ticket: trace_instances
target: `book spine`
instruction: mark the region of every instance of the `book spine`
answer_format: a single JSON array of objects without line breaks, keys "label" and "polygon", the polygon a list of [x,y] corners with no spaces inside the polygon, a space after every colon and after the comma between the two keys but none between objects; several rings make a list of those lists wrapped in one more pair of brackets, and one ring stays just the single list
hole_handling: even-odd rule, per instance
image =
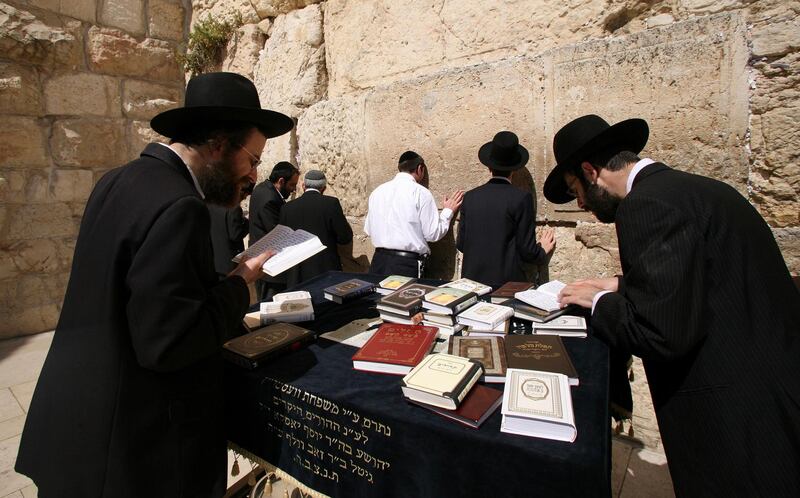
[{"label": "book spine", "polygon": [[483,374],[484,370],[482,364],[475,360],[469,360],[472,364],[470,368],[470,373],[450,392],[446,392],[442,394],[443,397],[451,399],[455,403],[456,409],[469,391],[480,378]]}]

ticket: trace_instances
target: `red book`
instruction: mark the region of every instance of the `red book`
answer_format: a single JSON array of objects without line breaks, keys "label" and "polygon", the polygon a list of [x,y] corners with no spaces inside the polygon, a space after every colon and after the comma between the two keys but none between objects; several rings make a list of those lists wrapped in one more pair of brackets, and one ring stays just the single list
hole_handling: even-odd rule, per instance
[{"label": "red book", "polygon": [[405,375],[425,357],[431,351],[438,331],[437,327],[384,323],[353,357],[353,368],[359,370],[400,375]]},{"label": "red book", "polygon": [[478,384],[477,383],[456,410],[449,410],[426,404],[413,401],[407,398],[406,399],[412,403],[430,410],[438,414],[473,428],[477,428],[501,405],[503,392],[499,390],[494,389]]}]

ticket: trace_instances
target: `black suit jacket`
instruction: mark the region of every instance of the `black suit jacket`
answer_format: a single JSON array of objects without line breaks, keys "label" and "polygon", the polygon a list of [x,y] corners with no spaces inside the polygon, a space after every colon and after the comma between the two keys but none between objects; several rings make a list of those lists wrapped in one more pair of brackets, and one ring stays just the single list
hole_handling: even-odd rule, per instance
[{"label": "black suit jacket", "polygon": [[535,239],[535,214],[531,194],[520,190],[504,180],[492,179],[488,183],[469,191],[464,195],[456,244],[459,251],[463,253],[462,277],[469,278],[496,288],[507,281],[526,281],[527,277],[522,266],[522,262],[543,262],[546,258],[546,253]]},{"label": "black suit jacket", "polygon": [[657,163],[646,167],[636,176],[633,188],[620,204],[615,220],[623,271],[618,292],[601,296],[591,319],[595,334],[616,348],[632,352],[643,359],[676,494],[688,496],[790,496],[800,489],[800,299],[769,227],[753,207],[731,187],[719,181],[674,170]]},{"label": "black suit jacket", "polygon": [[283,198],[270,181],[266,180],[255,187],[251,196],[249,207],[249,245],[256,242],[270,231],[278,224],[280,211],[285,202]]},{"label": "black suit jacket", "polygon": [[337,197],[325,196],[314,190],[308,190],[300,197],[288,203],[282,208],[279,219],[281,224],[288,226],[293,229],[302,229],[319,237],[326,249],[287,271],[287,285],[291,286],[330,270],[342,270],[336,246],[348,244],[352,241],[353,232],[343,213],[341,205]]},{"label": "black suit jacket", "polygon": [[226,444],[222,428],[223,390],[220,345],[237,331],[250,300],[246,283],[238,276],[219,281],[214,269],[210,242],[208,209],[194,187],[186,166],[174,152],[159,144],[149,144],[139,159],[105,174],[91,193],[83,216],[62,311],[49,352],[35,390],[21,440],[16,470],[33,478],[42,496],[76,497],[159,496],[212,496],[225,487]]},{"label": "black suit jacket", "polygon": [[218,274],[225,276],[237,266],[231,259],[244,250],[244,237],[248,234],[249,224],[248,220],[243,214],[242,207],[228,208],[208,203],[210,218],[210,233],[214,257],[215,268]]}]

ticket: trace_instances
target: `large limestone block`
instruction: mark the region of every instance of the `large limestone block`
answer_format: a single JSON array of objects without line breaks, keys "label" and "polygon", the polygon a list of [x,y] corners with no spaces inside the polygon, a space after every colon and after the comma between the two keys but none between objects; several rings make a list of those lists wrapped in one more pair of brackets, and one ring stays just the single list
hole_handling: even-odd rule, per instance
[{"label": "large limestone block", "polygon": [[185,12],[181,2],[174,0],[149,0],[148,5],[148,33],[150,37],[161,39],[174,40],[182,40],[184,36],[185,20]]},{"label": "large limestone block", "polygon": [[345,214],[349,216],[365,216],[369,191],[367,187],[367,164],[363,148],[365,143],[364,113],[365,99],[362,95],[358,97],[344,97],[320,102],[310,108],[300,116],[297,127],[297,136],[299,164],[303,171],[316,169],[324,172],[328,181],[328,193],[340,199]]},{"label": "large limestone block", "polygon": [[0,109],[9,114],[18,114],[40,116],[43,110],[38,72],[35,68],[12,63],[2,62],[0,66]]},{"label": "large limestone block", "polygon": [[550,279],[556,279],[566,282],[584,278],[601,278],[613,276],[621,272],[619,263],[618,250],[613,225],[604,225],[596,223],[585,223],[579,222],[576,227],[556,227],[556,247],[549,263],[549,273]]},{"label": "large limestone block", "polygon": [[26,3],[32,6],[49,11],[57,13],[85,21],[91,24],[95,23],[97,4],[96,0],[28,0]]},{"label": "large limestone block", "polygon": [[47,166],[49,162],[45,152],[45,138],[47,131],[46,123],[35,118],[11,116],[0,116],[0,166],[33,167]]},{"label": "large limestone block", "polygon": [[303,110],[326,96],[327,76],[325,65],[325,51],[323,43],[322,13],[319,5],[312,5],[301,10],[297,10],[276,18],[270,36],[267,40],[254,71],[254,78],[263,106],[296,116]]},{"label": "large limestone block", "polygon": [[15,205],[10,208],[7,224],[7,229],[4,240],[10,242],[37,239],[47,239],[57,237],[73,237],[77,235],[77,230],[72,218],[72,212],[65,203],[52,202],[54,203],[39,203],[23,205]]},{"label": "large limestone block", "polygon": [[50,330],[55,327],[60,309],[68,276],[67,272],[55,274],[30,274],[17,278],[0,281],[0,324],[0,337],[9,337],[13,335],[28,334]]},{"label": "large limestone block", "polygon": [[181,104],[183,90],[174,86],[161,85],[137,80],[128,80],[123,83],[123,91],[122,106],[127,117],[135,119],[151,119],[157,114],[166,110],[177,107]]},{"label": "large limestone block", "polygon": [[139,77],[155,80],[174,82],[182,80],[183,74],[175,58],[176,45],[170,42],[148,38],[140,41],[119,30],[93,26],[88,31],[87,53],[89,61],[89,66],[93,71],[106,74]]},{"label": "large limestone block", "polygon": [[18,9],[6,3],[0,3],[0,52],[5,58],[31,64],[56,65],[74,68],[83,65],[83,40],[81,22],[40,11],[35,14],[28,11]]},{"label": "large limestone block", "polygon": [[[52,202],[54,198],[54,181],[51,170],[47,168],[38,168],[34,169],[0,169],[0,201],[8,203],[33,203]],[[59,199],[63,200],[75,200],[73,199]]]},{"label": "large limestone block", "polygon": [[18,242],[10,245],[4,256],[9,258],[13,266],[12,275],[17,275],[29,273],[50,273],[59,270],[60,261],[58,255],[57,242],[51,239],[35,239]]},{"label": "large limestone block", "polygon": [[278,137],[268,139],[264,149],[260,157],[261,161],[257,169],[257,174],[259,183],[268,179],[276,163],[283,161],[288,161],[296,166],[301,167],[298,162],[297,155],[297,126],[289,132]]},{"label": "large limestone block", "polygon": [[[169,143],[169,139],[155,132],[150,126],[149,121],[132,121],[129,126],[129,133],[130,141],[126,161],[132,160],[139,157],[147,144],[154,142]],[[115,166],[107,163],[106,167]]]},{"label": "large limestone block", "polygon": [[92,170],[60,169],[55,169],[52,173],[50,179],[50,188],[53,198],[58,201],[71,202],[86,202],[94,185],[93,174]]},{"label": "large limestone block", "polygon": [[790,228],[783,228],[773,229],[773,233],[784,258],[784,260],[790,272],[794,275],[800,275],[800,227],[794,227]]},{"label": "large limestone block", "polygon": [[60,166],[101,167],[111,167],[123,164],[126,160],[124,124],[123,120],[88,118],[76,118],[74,119],[61,119],[54,122],[52,135],[50,139],[50,147],[55,163]]},{"label": "large limestone block", "polygon": [[44,83],[44,93],[47,115],[88,115],[118,117],[122,114],[120,102],[120,80],[116,78],[89,73],[73,73],[53,76]]},{"label": "large limestone block", "polygon": [[100,23],[107,26],[118,28],[135,35],[143,35],[145,32],[144,7],[144,0],[101,0],[100,5]]},{"label": "large limestone block", "polygon": [[227,44],[224,58],[221,70],[241,74],[252,80],[254,69],[258,61],[260,52],[264,46],[266,36],[259,26],[254,24],[250,24],[240,27],[235,34]]},{"label": "large limestone block", "polygon": [[276,17],[281,14],[284,14],[296,9],[301,9],[313,4],[319,4],[323,0],[252,0],[254,6],[258,14],[262,19],[268,17]]},{"label": "large limestone block", "polygon": [[258,14],[251,0],[192,0],[192,15],[191,24],[192,26],[200,20],[205,20],[210,17],[215,20],[233,22],[240,20],[244,24],[258,23],[262,18]]},{"label": "large limestone block", "polygon": [[[723,14],[679,23],[637,34],[577,45],[552,52],[552,76],[545,79],[546,93],[553,95],[548,112],[547,134],[549,138],[562,126],[576,117],[591,113],[598,114],[613,123],[632,117],[645,118],[650,126],[650,138],[642,156],[662,161],[676,168],[720,179],[745,192],[748,178],[748,164],[745,147],[749,119],[747,93],[748,85],[746,27],[738,15]],[[563,206],[551,206],[540,196],[540,204],[547,208],[542,212],[552,220],[592,219],[590,215],[580,213],[574,203]],[[552,148],[548,145],[546,163],[536,165],[538,181],[540,185],[553,165]]]},{"label": "large limestone block", "polygon": [[781,56],[800,49],[800,19],[798,19],[797,13],[792,13],[787,20],[775,20],[765,25],[757,25],[752,28],[752,55],[755,57],[770,57]]}]

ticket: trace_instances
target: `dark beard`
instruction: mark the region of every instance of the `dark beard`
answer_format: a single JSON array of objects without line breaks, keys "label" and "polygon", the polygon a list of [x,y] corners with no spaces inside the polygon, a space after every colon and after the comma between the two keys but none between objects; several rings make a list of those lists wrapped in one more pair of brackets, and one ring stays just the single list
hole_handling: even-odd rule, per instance
[{"label": "dark beard", "polygon": [[242,195],[240,183],[234,176],[233,171],[233,164],[230,157],[225,156],[219,161],[209,163],[198,172],[196,172],[196,177],[205,197],[205,202],[226,207],[235,207],[241,200]]},{"label": "dark beard", "polygon": [[592,212],[600,222],[607,223],[614,223],[618,207],[622,199],[610,193],[596,184],[592,184],[588,185],[584,184],[585,193],[584,202],[584,208]]}]

